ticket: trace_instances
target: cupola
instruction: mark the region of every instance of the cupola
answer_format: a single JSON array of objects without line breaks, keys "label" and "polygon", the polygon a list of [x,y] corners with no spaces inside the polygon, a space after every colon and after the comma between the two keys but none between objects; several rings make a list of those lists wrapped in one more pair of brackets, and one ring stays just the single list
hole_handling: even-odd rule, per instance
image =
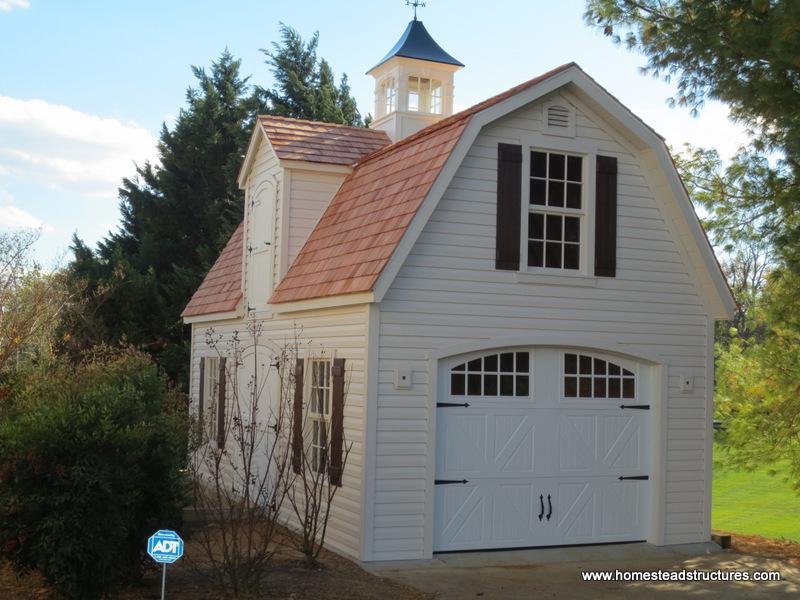
[{"label": "cupola", "polygon": [[397,141],[453,114],[453,74],[464,65],[440,47],[415,15],[394,47],[367,73],[375,78],[375,102],[374,119],[369,127],[385,131],[393,141]]}]

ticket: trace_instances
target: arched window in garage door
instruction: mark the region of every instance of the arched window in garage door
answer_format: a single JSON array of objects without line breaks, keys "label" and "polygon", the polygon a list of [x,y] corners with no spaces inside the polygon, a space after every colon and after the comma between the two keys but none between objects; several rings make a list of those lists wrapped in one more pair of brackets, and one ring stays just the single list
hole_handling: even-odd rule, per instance
[{"label": "arched window in garage door", "polygon": [[564,370],[563,377],[565,398],[631,399],[636,397],[636,388],[635,373],[611,361],[599,357],[581,353],[572,353],[566,352],[564,356]]},{"label": "arched window in garage door", "polygon": [[531,391],[530,380],[530,353],[524,351],[491,353],[469,360],[452,367],[450,373],[450,394],[454,396],[513,396],[528,397]]}]

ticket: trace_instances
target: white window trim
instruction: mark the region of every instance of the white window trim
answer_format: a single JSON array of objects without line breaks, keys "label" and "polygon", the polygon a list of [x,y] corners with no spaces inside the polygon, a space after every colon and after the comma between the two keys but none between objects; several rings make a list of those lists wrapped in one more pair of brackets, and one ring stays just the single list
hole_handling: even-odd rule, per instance
[{"label": "white window trim", "polygon": [[[505,348],[488,349],[461,355],[451,358],[446,364],[445,380],[444,384],[447,396],[454,399],[469,399],[492,402],[519,401],[525,400],[534,401],[534,371],[535,349],[527,347],[512,347]],[[503,373],[499,371],[499,362],[497,375],[528,375],[528,395],[500,395],[498,383],[498,393],[494,395],[471,395],[466,393],[462,395],[453,394],[451,374],[465,374],[469,371],[453,371],[453,368],[462,364],[467,365],[470,361],[492,355],[499,355],[505,353],[528,353],[528,372],[516,371]],[[465,393],[467,384],[465,376]],[[488,372],[491,376],[496,372]],[[486,372],[481,371],[481,376]]]},{"label": "white window trim", "polygon": [[[332,402],[332,379],[333,353],[323,355],[312,356],[305,358],[309,374],[305,379],[304,386],[304,397],[308,399],[306,403],[306,419],[308,423],[308,429],[305,433],[311,450],[311,465],[312,473],[319,473],[318,456],[323,455],[330,443]],[[327,386],[323,388],[328,392],[326,406],[323,407],[323,412],[311,411],[316,399],[314,395],[315,388],[314,383],[314,365],[319,362],[327,362]],[[326,439],[326,445],[323,452],[323,447],[315,444],[314,435],[314,430],[318,423],[325,427]]]},{"label": "white window trim", "polygon": [[[639,363],[620,357],[600,352],[596,352],[586,349],[565,348],[560,351],[559,366],[559,393],[560,401],[568,404],[585,403],[595,406],[601,403],[612,403],[615,407],[621,403],[634,403],[640,400],[641,392],[641,387]],[[609,363],[613,363],[633,373],[634,389],[634,394],[633,398],[618,397],[597,398],[593,396],[589,397],[580,397],[566,396],[564,379],[566,375],[565,368],[565,354],[573,354],[589,356],[603,360]],[[579,373],[575,376],[580,377]]]},{"label": "white window trim", "polygon": [[398,88],[394,76],[388,76],[381,81],[380,88],[381,92],[380,105],[381,112],[380,117],[385,116],[397,111]]},{"label": "white window trim", "polygon": [[[444,106],[444,82],[440,79],[429,76],[417,74],[410,74],[406,76],[406,110],[411,113],[430,115],[439,115],[443,114]],[[433,90],[439,88],[438,103],[438,111],[433,110],[435,104]],[[417,99],[417,109],[411,109],[411,99],[412,93],[416,95]],[[411,79],[416,79],[417,90],[412,92]],[[422,87],[422,80],[427,80],[427,87],[424,91]],[[431,110],[422,110],[425,105]]]},{"label": "white window trim", "polygon": [[218,416],[219,374],[220,356],[207,356],[202,358],[205,360],[203,390],[204,396],[204,413],[203,417],[204,425],[204,434],[207,434],[210,442],[216,444],[218,427],[219,429]]},{"label": "white window trim", "polygon": [[[531,276],[547,275],[559,278],[559,282],[565,285],[593,285],[597,283],[594,274],[595,202],[596,158],[599,152],[597,145],[566,139],[557,139],[539,134],[529,134],[521,138],[522,152],[522,173],[520,229],[520,267],[517,279],[524,280]],[[570,269],[528,266],[528,216],[530,204],[530,169],[531,153],[535,150],[569,153],[583,156],[582,222],[581,229],[580,268],[576,270]],[[543,207],[543,211],[547,211],[551,207]],[[552,212],[559,212],[557,208]]]}]

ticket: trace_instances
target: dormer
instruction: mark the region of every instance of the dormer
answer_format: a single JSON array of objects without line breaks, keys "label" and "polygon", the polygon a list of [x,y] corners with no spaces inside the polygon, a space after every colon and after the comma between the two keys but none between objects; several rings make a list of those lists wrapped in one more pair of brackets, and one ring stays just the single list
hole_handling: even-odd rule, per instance
[{"label": "dormer", "polygon": [[302,247],[322,214],[357,161],[387,145],[390,141],[383,131],[267,115],[258,117],[247,153],[239,177],[240,188],[245,191],[245,209],[243,229],[241,281],[242,309],[252,311],[268,311],[268,299]]},{"label": "dormer", "polygon": [[454,73],[464,65],[442,49],[433,39],[421,22],[415,18],[408,25],[404,33],[386,56],[367,73],[375,79],[375,120],[370,124],[371,128],[385,131],[393,141],[397,141],[453,114],[453,85]]}]

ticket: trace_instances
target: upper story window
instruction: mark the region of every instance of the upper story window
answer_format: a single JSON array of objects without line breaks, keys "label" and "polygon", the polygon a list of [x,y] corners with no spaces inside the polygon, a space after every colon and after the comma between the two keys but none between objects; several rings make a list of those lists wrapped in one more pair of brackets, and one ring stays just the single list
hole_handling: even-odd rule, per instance
[{"label": "upper story window", "polygon": [[441,81],[432,79],[415,76],[409,76],[408,81],[408,110],[414,112],[419,112],[437,114],[441,114],[443,109],[443,90]]},{"label": "upper story window", "polygon": [[529,396],[530,390],[530,352],[503,352],[476,358],[457,365],[451,368],[450,379],[450,394],[457,396]]},{"label": "upper story window", "polygon": [[590,355],[574,353],[564,353],[564,398],[585,398],[608,399],[621,398],[630,399],[636,397],[636,390],[635,373],[615,363]]},{"label": "upper story window", "polygon": [[381,85],[381,98],[383,113],[384,115],[392,113],[397,110],[397,89],[395,79],[390,77],[384,80]]},{"label": "upper story window", "polygon": [[569,270],[581,270],[581,251],[583,224],[585,213],[583,174],[583,157],[567,153],[533,150],[530,154],[530,187],[527,226],[527,263],[529,267],[539,267]]}]

